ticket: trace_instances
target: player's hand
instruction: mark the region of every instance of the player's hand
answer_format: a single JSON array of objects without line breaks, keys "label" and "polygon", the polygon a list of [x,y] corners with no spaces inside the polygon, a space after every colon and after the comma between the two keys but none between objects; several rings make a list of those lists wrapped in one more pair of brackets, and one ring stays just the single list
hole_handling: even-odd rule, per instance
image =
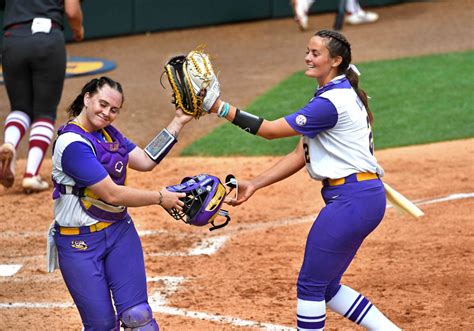
[{"label": "player's hand", "polygon": [[183,125],[183,126],[189,122],[193,119],[193,116],[186,114],[179,108],[176,108],[175,117],[175,119]]},{"label": "player's hand", "polygon": [[163,189],[159,192],[161,192],[161,203],[158,204],[167,210],[172,210],[170,209],[174,208],[179,211],[183,211],[184,202],[179,199],[183,198],[187,195],[185,193],[181,193],[171,192],[165,189]]},{"label": "player's hand", "polygon": [[75,29],[72,31],[73,35],[73,39],[76,41],[82,41],[84,38],[84,27],[81,25],[79,28]]},{"label": "player's hand", "polygon": [[219,98],[217,98],[215,102],[209,111],[209,113],[217,113],[218,110],[221,103],[225,102],[223,101]]},{"label": "player's hand", "polygon": [[248,200],[255,192],[257,188],[253,185],[251,181],[239,180],[238,183],[238,188],[237,197],[234,199],[226,199],[225,202],[226,203],[232,206],[237,206]]}]

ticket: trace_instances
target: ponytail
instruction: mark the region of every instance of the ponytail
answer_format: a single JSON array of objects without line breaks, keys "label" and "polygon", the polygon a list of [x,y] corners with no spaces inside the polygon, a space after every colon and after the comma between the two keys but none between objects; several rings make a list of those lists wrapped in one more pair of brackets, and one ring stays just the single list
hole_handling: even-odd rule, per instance
[{"label": "ponytail", "polygon": [[349,66],[345,73],[346,76],[350,83],[352,87],[355,91],[359,98],[361,100],[365,107],[368,115],[370,125],[371,124],[372,126],[373,120],[373,115],[369,107],[368,102],[368,98],[367,94],[363,89],[359,88],[359,77],[358,75],[351,66]]}]

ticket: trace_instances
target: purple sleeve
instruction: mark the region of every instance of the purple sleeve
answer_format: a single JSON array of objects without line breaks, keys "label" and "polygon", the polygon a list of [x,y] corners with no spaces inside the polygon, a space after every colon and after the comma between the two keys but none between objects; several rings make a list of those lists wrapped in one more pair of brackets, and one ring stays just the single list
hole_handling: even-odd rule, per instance
[{"label": "purple sleeve", "polygon": [[128,153],[130,153],[136,146],[136,144],[135,144],[129,140],[124,136],[123,135],[125,145]]},{"label": "purple sleeve", "polygon": [[285,116],[285,119],[292,128],[297,132],[308,137],[313,138],[319,133],[334,127],[338,120],[338,114],[335,106],[327,99],[319,97],[315,97],[308,104],[296,112],[292,114]]},{"label": "purple sleeve", "polygon": [[108,176],[108,173],[98,160],[95,155],[91,147],[85,143],[76,141],[68,145],[63,152],[61,162],[64,173],[73,178],[77,185],[81,187],[89,186],[99,182]]}]

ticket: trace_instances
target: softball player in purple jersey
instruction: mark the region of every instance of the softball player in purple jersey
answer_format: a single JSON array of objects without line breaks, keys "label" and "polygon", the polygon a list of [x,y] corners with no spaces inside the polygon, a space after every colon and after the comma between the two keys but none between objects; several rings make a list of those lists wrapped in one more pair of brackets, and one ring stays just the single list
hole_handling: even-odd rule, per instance
[{"label": "softball player in purple jersey", "polygon": [[297,284],[297,325],[299,330],[324,330],[326,315],[326,306],[335,312],[370,330],[400,330],[365,297],[349,287],[340,284],[341,277],[350,264],[363,241],[381,222],[386,208],[385,192],[380,178],[384,172],[373,155],[373,142],[371,129],[372,117],[365,92],[358,87],[358,71],[351,63],[351,46],[343,35],[334,31],[320,30],[309,40],[305,61],[307,65],[305,75],[316,80],[319,87],[307,105],[294,113],[273,121],[268,121],[238,109],[218,99],[211,110],[248,132],[270,139],[303,135],[295,149],[270,168],[249,181],[239,181],[237,200],[227,202],[233,205],[238,205],[246,201],[259,189],[287,178],[306,166],[311,178],[323,182],[322,195],[326,205],[319,213],[308,235],[303,262]]},{"label": "softball player in purple jersey", "polygon": [[[166,209],[176,208],[181,211],[183,203],[179,200],[185,193],[173,193],[163,189],[159,191],[146,191],[125,186],[128,167],[140,171],[151,171],[172,147],[180,130],[192,117],[185,115],[179,109],[168,126],[151,143],[156,147],[166,134],[168,144],[159,150],[161,158],[152,158],[147,151],[136,146],[111,125],[118,115],[123,104],[123,92],[120,84],[107,77],[102,77],[88,82],[68,109],[71,121],[59,129],[53,152],[54,213],[55,220],[50,230],[49,251],[57,250],[59,269],[80,313],[85,330],[120,330],[120,320],[125,330],[159,330],[148,303],[144,259],[140,240],[131,218],[127,212],[127,207],[159,205]],[[50,253],[49,270],[54,270],[57,262],[55,255]]]}]

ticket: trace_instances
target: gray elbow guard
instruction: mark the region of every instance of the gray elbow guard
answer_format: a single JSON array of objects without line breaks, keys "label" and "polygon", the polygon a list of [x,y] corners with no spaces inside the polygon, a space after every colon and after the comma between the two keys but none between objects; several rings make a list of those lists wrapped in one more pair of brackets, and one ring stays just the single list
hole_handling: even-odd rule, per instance
[{"label": "gray elbow guard", "polygon": [[250,133],[256,135],[259,129],[262,124],[264,119],[254,115],[241,110],[237,108],[236,111],[234,118],[232,122],[234,125],[238,126],[245,131]]},{"label": "gray elbow guard", "polygon": [[173,146],[177,141],[176,137],[170,133],[167,129],[163,129],[144,149],[145,152],[154,162],[158,163],[166,156]]}]

